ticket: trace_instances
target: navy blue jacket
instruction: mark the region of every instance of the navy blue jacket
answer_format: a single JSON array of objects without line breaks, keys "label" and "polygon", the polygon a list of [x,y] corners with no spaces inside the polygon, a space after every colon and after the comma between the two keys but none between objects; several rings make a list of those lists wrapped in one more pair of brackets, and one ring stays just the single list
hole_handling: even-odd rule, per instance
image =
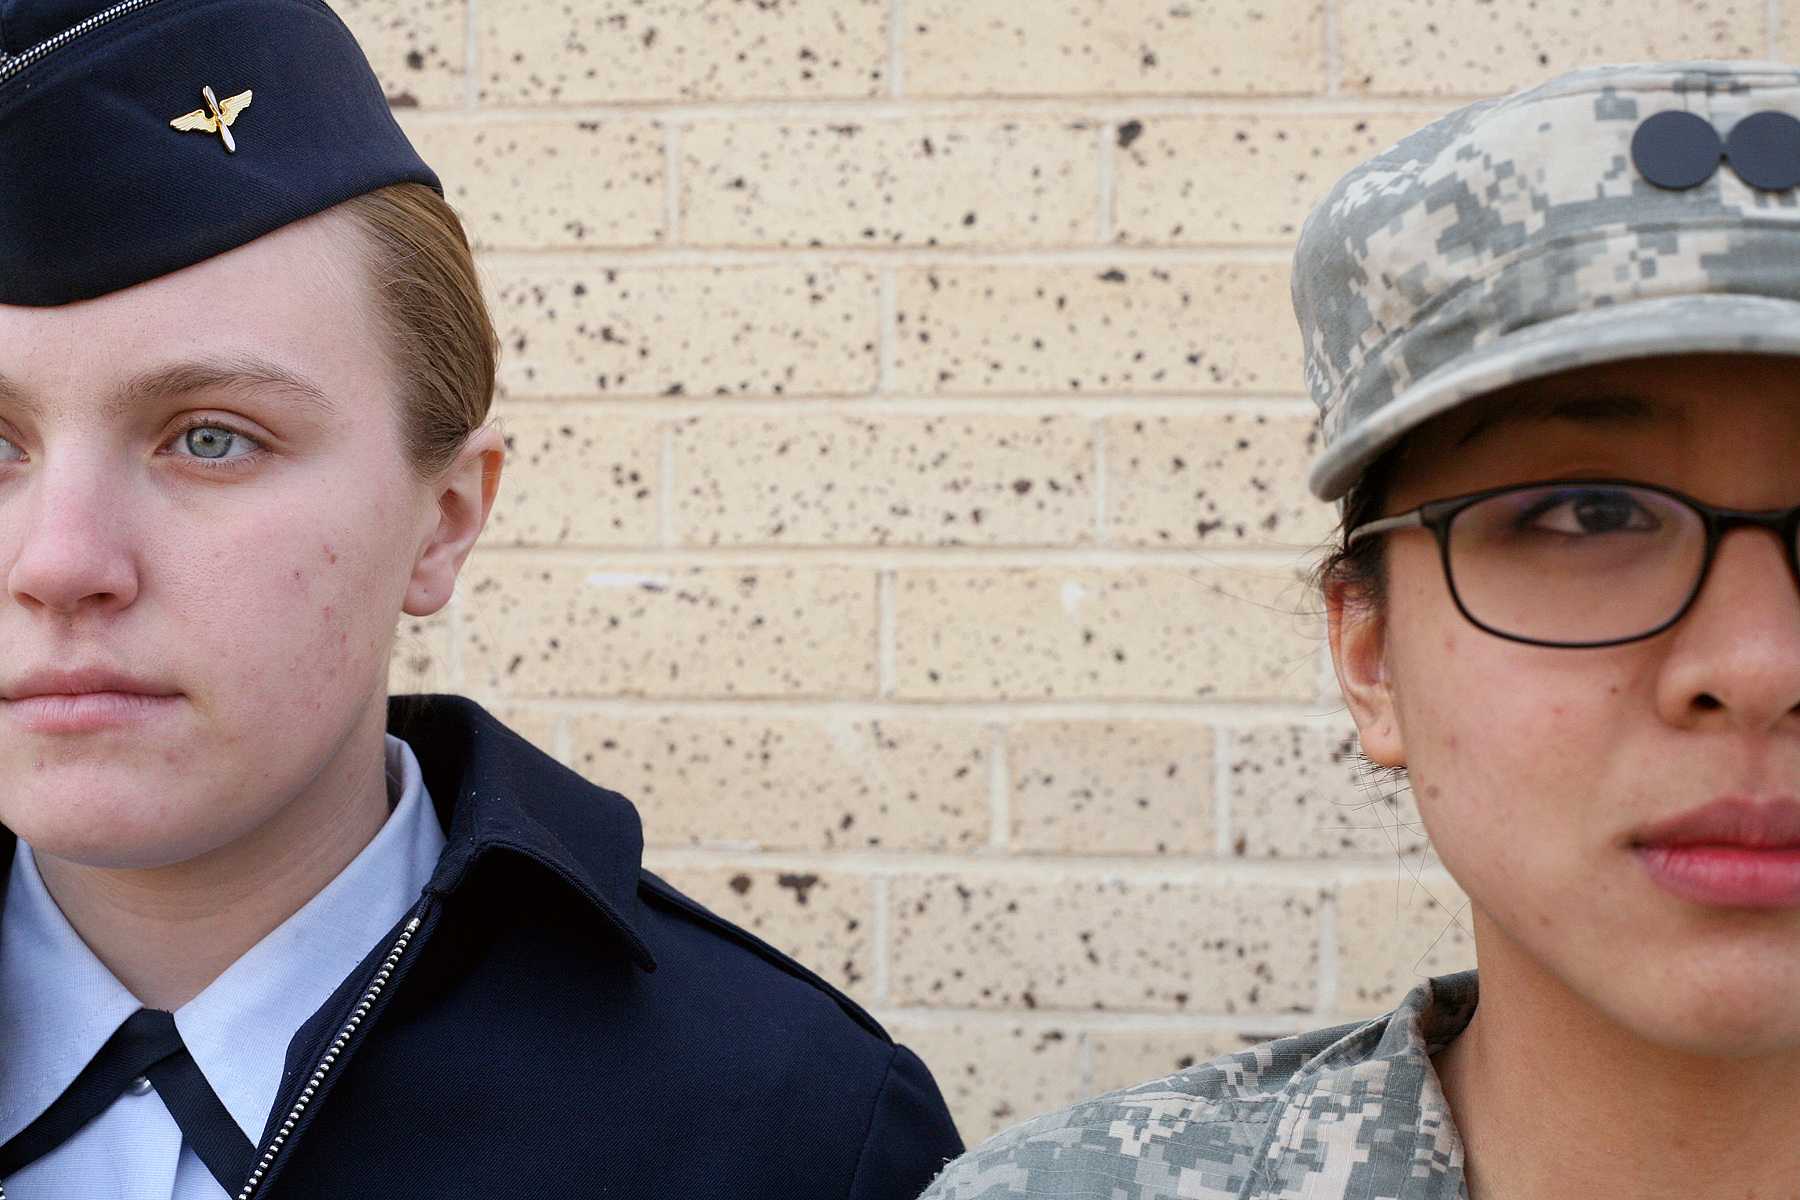
[{"label": "navy blue jacket", "polygon": [[[412,745],[448,840],[422,900],[290,1042],[281,1092],[260,1145],[251,1199],[661,1197],[683,1200],[912,1200],[962,1145],[929,1071],[855,1004],[811,972],[643,870],[641,822],[629,802],[561,766],[465,697],[392,696],[387,730]],[[0,830],[0,869],[11,861],[14,839]]]}]

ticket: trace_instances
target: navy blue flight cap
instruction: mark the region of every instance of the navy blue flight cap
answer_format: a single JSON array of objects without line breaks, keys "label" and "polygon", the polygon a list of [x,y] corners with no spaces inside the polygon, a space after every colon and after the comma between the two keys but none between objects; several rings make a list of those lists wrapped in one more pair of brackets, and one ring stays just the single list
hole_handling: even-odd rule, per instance
[{"label": "navy blue flight cap", "polygon": [[350,31],[321,0],[0,0],[0,304],[50,306],[100,296],[205,260],[302,218],[388,184],[412,181],[443,189],[396,124],[378,81]]}]

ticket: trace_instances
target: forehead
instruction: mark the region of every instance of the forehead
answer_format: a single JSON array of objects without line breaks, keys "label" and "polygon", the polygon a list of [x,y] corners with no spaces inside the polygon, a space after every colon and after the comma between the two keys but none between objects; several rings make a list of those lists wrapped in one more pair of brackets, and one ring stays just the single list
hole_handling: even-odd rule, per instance
[{"label": "forehead", "polygon": [[186,362],[252,358],[317,382],[326,393],[365,388],[388,372],[387,355],[376,334],[359,232],[336,213],[307,219],[175,273],[91,300],[48,308],[0,305],[0,373],[14,391],[27,393],[51,409],[79,398],[107,401],[127,381]]},{"label": "forehead", "polygon": [[1627,360],[1553,374],[1478,397],[1420,428],[1413,441],[1438,450],[1459,449],[1500,437],[1542,439],[1555,430],[1625,437],[1644,434],[1703,436],[1710,430],[1724,430],[1763,409],[1800,420],[1800,360],[1781,355],[1691,354]]}]

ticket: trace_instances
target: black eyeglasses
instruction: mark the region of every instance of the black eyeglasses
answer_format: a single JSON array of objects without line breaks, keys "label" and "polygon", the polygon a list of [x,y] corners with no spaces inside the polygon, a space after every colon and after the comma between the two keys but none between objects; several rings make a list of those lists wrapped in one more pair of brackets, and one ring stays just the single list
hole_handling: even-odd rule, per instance
[{"label": "black eyeglasses", "polygon": [[1502,638],[1539,646],[1582,648],[1611,646],[1653,637],[1682,619],[1699,595],[1724,535],[1740,525],[1767,529],[1781,538],[1796,586],[1800,589],[1800,505],[1780,510],[1748,511],[1716,507],[1671,489],[1627,480],[1579,479],[1526,483],[1432,501],[1406,513],[1367,522],[1349,533],[1347,547],[1371,535],[1419,526],[1434,532],[1451,595],[1462,615],[1478,628]]}]

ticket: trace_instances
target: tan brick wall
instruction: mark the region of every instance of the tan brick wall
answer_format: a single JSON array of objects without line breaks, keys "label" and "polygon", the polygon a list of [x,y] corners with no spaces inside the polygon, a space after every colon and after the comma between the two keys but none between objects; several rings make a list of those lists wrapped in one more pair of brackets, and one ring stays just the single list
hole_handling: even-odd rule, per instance
[{"label": "tan brick wall", "polygon": [[1581,0],[1549,6],[1430,0],[340,0],[412,133],[470,225],[505,343],[500,401],[510,460],[493,522],[445,613],[401,627],[392,686],[468,693],[586,776],[630,794],[644,812],[653,867],[842,985],[931,1062],[970,1141],[1035,1112],[1281,1033],[1382,1011],[1418,976],[1468,965],[1472,953],[1462,896],[1431,859],[1413,802],[1362,779],[1300,571],[1331,522],[1301,484],[1314,444],[1286,287],[1290,244],[1310,204],[1345,167],[1453,105],[1601,58],[1800,55],[1800,0]]}]

